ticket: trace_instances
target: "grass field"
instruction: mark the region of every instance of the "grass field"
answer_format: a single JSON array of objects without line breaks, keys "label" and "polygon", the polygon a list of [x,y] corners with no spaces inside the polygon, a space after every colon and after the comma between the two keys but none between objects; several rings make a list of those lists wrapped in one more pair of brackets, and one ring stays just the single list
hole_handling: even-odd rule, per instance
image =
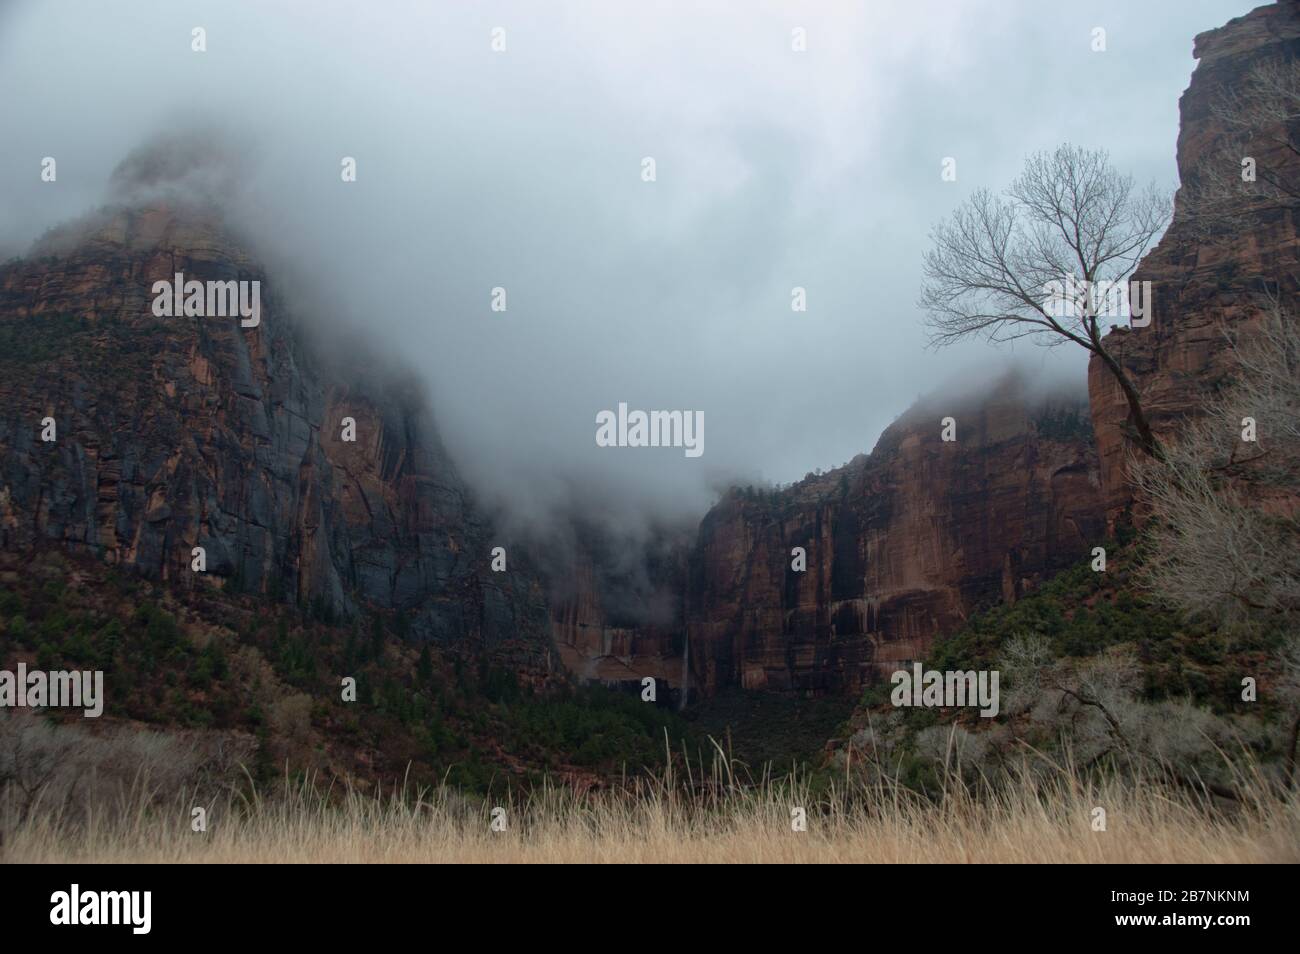
[{"label": "grass field", "polygon": [[[273,798],[231,796],[208,804],[207,831],[191,831],[193,798],[152,806],[139,793],[110,810],[45,810],[39,804],[6,830],[0,859],[5,862],[380,863],[390,862],[501,863],[1002,863],[1283,863],[1300,861],[1300,798],[1268,785],[1232,804],[1154,781],[1083,784],[1064,776],[1045,779],[1024,774],[1017,783],[975,793],[960,788],[928,801],[891,784],[849,786],[815,795],[800,781],[742,785],[715,770],[706,778],[671,778],[587,794],[547,787],[523,801],[494,804],[466,798],[451,788],[381,795],[327,791],[305,784]],[[805,808],[806,831],[793,831],[792,808]],[[503,809],[504,831],[492,830],[493,808]],[[1094,830],[1097,808],[1105,809],[1105,830]]]}]

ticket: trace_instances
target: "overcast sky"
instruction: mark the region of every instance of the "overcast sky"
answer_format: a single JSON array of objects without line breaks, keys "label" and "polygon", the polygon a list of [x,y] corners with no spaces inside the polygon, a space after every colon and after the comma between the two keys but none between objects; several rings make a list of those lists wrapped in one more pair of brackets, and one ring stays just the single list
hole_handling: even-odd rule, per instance
[{"label": "overcast sky", "polygon": [[[977,187],[1003,188],[1030,152],[1067,142],[1108,149],[1119,168],[1173,187],[1178,98],[1193,71],[1192,37],[1256,6],[1239,0],[899,2],[544,2],[285,3],[0,1],[0,255],[18,254],[43,230],[105,201],[110,171],[130,150],[161,130],[197,123],[246,135],[247,164],[228,206],[266,250],[311,274],[323,301],[427,376],[443,435],[472,483],[486,496],[534,514],[581,487],[581,499],[636,513],[703,509],[718,481],[738,476],[786,482],[869,450],[884,427],[922,393],[1024,361],[1055,380],[1083,382],[1084,354],[1020,344],[1014,352],[978,344],[928,353],[916,303],[928,230]],[[609,449],[595,446],[595,414],[625,401],[633,408],[703,410],[705,454],[692,460],[677,449]],[[41,157],[58,159],[58,183],[39,183]],[[488,310],[493,286],[507,288],[508,312]],[[357,158],[358,182],[340,181],[341,157]],[[790,311],[791,287],[807,288],[808,312]],[[207,29],[207,53],[190,50],[194,26]],[[957,182],[940,180],[942,158],[957,159]],[[642,182],[642,157],[656,159],[657,182]],[[807,52],[791,51],[793,28],[806,29]],[[1092,52],[1093,28],[1106,29],[1106,52]],[[491,50],[492,28],[505,28],[506,51]]]}]

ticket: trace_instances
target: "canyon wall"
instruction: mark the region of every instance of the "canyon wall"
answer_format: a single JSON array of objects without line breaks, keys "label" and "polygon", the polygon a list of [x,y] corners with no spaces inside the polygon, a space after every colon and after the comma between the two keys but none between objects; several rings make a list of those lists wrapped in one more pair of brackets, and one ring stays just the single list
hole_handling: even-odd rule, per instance
[{"label": "canyon wall", "polygon": [[[1088,553],[1104,533],[1098,474],[1086,406],[1081,399],[1046,399],[1029,394],[1025,382],[1013,374],[982,394],[923,401],[885,430],[872,453],[782,490],[733,489],[703,518],[696,541],[677,558],[685,591],[671,625],[615,626],[603,614],[600,589],[590,565],[571,576],[577,596],[553,606],[553,632],[571,669],[602,681],[632,681],[650,674],[679,690],[684,682],[693,698],[727,687],[819,693],[854,691],[902,661],[921,658],[936,638],[954,629],[977,605],[1011,599]],[[955,440],[943,441],[941,418],[955,418]],[[806,569],[794,569],[796,546],[805,552]]]},{"label": "canyon wall", "polygon": [[[334,614],[367,608],[401,612],[419,636],[491,646],[510,644],[540,658],[550,649],[544,591],[528,572],[492,573],[487,569],[494,540],[437,437],[425,395],[414,381],[347,346],[346,365],[310,344],[304,323],[253,255],[226,231],[214,207],[161,202],[110,208],[53,233],[0,273],[0,550],[20,552],[47,542],[94,553],[106,561],[181,587],[208,585],[254,591]],[[152,285],[181,271],[187,280],[262,281],[260,325],[244,328],[237,317],[154,317]],[[191,570],[193,547],[206,549],[206,573]],[[55,421],[57,440],[41,440],[43,418]],[[355,442],[343,441],[343,418],[355,419]]]},{"label": "canyon wall", "polygon": [[[1285,2],[1259,8],[1195,39],[1193,55],[1200,60],[1180,101],[1181,124],[1177,144],[1177,161],[1181,183],[1171,224],[1159,244],[1142,260],[1133,279],[1152,282],[1152,322],[1147,328],[1114,328],[1104,341],[1132,376],[1157,436],[1169,437],[1180,421],[1198,412],[1235,362],[1227,335],[1247,336],[1269,306],[1268,297],[1280,295],[1295,320],[1300,263],[1300,108],[1293,86],[1289,104],[1277,115],[1250,77],[1262,65],[1300,59],[1300,3]],[[1111,373],[1095,358],[1089,367],[1089,388],[1100,459],[1105,505],[1112,524],[1132,505],[1132,491],[1125,470],[1131,446],[1127,438],[1128,406]],[[1248,155],[1256,161],[1260,184],[1250,188],[1241,184],[1241,160]],[[1240,198],[1217,199],[1228,186],[1239,189]],[[1280,191],[1267,185],[1267,178],[1283,184]]]},{"label": "canyon wall", "polygon": [[[984,396],[921,402],[886,430],[870,455],[782,491],[753,498],[734,492],[704,518],[688,584],[686,622],[692,674],[703,691],[734,683],[746,688],[825,692],[857,689],[880,671],[923,656],[935,638],[955,628],[978,604],[1011,599],[1088,552],[1100,539],[1098,481],[1089,425],[1081,402],[1037,402],[1025,393],[1024,383],[1012,376]],[[941,419],[954,417],[956,440],[943,441]],[[807,552],[807,570],[792,569],[794,547]]]}]

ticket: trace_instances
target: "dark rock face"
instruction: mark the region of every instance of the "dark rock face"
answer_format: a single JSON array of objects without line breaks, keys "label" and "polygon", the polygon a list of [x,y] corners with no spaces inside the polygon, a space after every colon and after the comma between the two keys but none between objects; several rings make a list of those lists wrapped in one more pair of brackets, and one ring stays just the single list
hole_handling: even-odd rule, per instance
[{"label": "dark rock face", "polygon": [[638,682],[647,675],[657,679],[656,693],[658,701],[681,700],[680,691],[687,681],[683,658],[687,561],[694,533],[685,528],[665,529],[638,541],[613,541],[603,529],[574,522],[575,538],[560,551],[547,553],[543,561],[551,578],[549,591],[552,634],[564,666],[582,680],[610,684]]},{"label": "dark rock face", "polygon": [[[544,593],[528,572],[490,573],[492,534],[475,510],[431,423],[426,398],[412,381],[348,353],[346,368],[333,365],[308,343],[296,316],[256,260],[223,229],[214,211],[159,203],[143,207],[113,209],[46,239],[27,258],[0,269],[0,401],[0,547],[17,551],[50,540],[179,586],[239,586],[337,613],[365,606],[408,612],[415,632],[426,637],[493,644],[519,643],[542,655],[549,645]],[[260,325],[242,328],[238,317],[154,317],[151,287],[178,272],[188,279],[262,281]],[[57,441],[41,441],[41,420],[48,416],[57,424]],[[207,572],[191,571],[191,550],[206,549]],[[343,441],[344,417],[355,419],[355,442]]]},{"label": "dark rock face", "polygon": [[[631,681],[650,674],[698,697],[725,687],[823,693],[855,691],[898,662],[922,657],[935,639],[955,629],[979,603],[1014,598],[1089,552],[1104,532],[1095,451],[1083,400],[1041,402],[1026,395],[1023,382],[1013,376],[981,398],[920,404],[884,432],[871,456],[860,456],[846,466],[777,492],[732,491],[702,519],[695,544],[682,546],[676,559],[659,560],[667,585],[681,576],[681,617],[668,624],[615,625],[605,610],[597,557],[580,558],[569,577],[572,595],[552,603],[552,628],[567,666],[586,678]],[[956,417],[957,441],[941,440],[941,418]],[[793,570],[795,546],[806,553],[806,570]]]},{"label": "dark rock face", "polygon": [[[1194,54],[1200,61],[1180,102],[1181,124],[1176,151],[1182,187],[1177,195],[1172,223],[1157,247],[1142,261],[1133,278],[1152,282],[1153,316],[1149,327],[1112,330],[1105,343],[1132,374],[1157,435],[1167,435],[1189,415],[1196,415],[1235,361],[1224,332],[1247,336],[1264,312],[1266,291],[1288,300],[1294,317],[1300,282],[1300,201],[1246,200],[1225,235],[1206,236],[1186,187],[1204,175],[1240,176],[1233,154],[1223,146],[1237,137],[1221,117],[1224,96],[1240,90],[1254,68],[1270,60],[1300,57],[1300,3],[1285,2],[1259,8],[1195,39]],[[1088,372],[1091,407],[1098,440],[1105,505],[1112,522],[1134,501],[1126,473],[1128,454],[1132,452],[1124,428],[1129,412],[1121,390],[1099,360],[1093,359]],[[1290,184],[1300,185],[1300,157],[1281,143],[1300,143],[1300,130],[1276,124],[1253,137],[1251,150],[1260,169]]]}]

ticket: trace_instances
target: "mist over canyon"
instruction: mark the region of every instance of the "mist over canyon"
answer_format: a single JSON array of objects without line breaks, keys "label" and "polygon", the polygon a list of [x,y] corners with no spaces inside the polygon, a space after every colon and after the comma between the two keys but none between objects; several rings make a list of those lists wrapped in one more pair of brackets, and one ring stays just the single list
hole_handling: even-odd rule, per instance
[{"label": "mist over canyon", "polygon": [[[1241,5],[1170,3],[1073,11],[1026,3],[989,10],[976,4],[790,9],[760,4],[738,19],[729,4],[690,5],[689,30],[668,29],[671,10],[611,12],[598,4],[563,4],[557,17],[526,4],[389,6],[362,43],[341,43],[351,20],[347,4],[266,10],[226,3],[182,13],[168,4],[137,4],[123,17],[94,4],[69,4],[57,19],[24,2],[0,11],[0,80],[17,94],[6,97],[4,255],[24,253],[31,239],[105,201],[146,199],[159,182],[184,196],[216,198],[225,219],[291,291],[307,326],[337,326],[413,369],[429,390],[442,439],[482,502],[513,528],[556,537],[575,509],[621,536],[644,540],[658,524],[697,521],[728,484],[790,482],[868,451],[883,428],[922,394],[994,379],[1013,361],[1053,386],[1082,386],[1082,356],[1027,347],[996,352],[973,346],[927,353],[915,303],[919,259],[930,224],[978,185],[999,185],[1025,152],[1066,139],[1080,126],[1105,130],[1104,145],[1138,177],[1171,181],[1177,94],[1190,71],[1186,37],[1221,22]],[[611,450],[595,446],[593,417],[623,400],[633,407],[700,410],[709,422],[708,454],[693,460],[663,449]],[[966,104],[1012,86],[1025,92],[1018,111],[998,123],[969,123]],[[31,151],[60,160],[57,187],[18,172]],[[187,36],[200,19],[210,42],[204,54],[158,42],[173,29]],[[815,56],[791,57],[787,40],[792,26],[806,28]],[[1094,20],[1108,26],[1111,48],[1098,55],[1085,42]],[[507,50],[492,52],[491,29],[508,23]],[[509,289],[508,312],[489,309],[495,287]],[[791,312],[791,288],[807,289],[808,311]],[[940,161],[957,157],[957,181],[940,181]],[[341,158],[356,159],[356,182],[340,182]],[[1081,67],[1096,77],[1083,95],[1070,77]],[[657,159],[657,181],[641,180],[644,156]],[[1115,90],[1125,89],[1126,110],[1114,111]],[[1022,31],[1007,57],[1009,23]],[[94,69],[112,49],[112,69]]]}]

